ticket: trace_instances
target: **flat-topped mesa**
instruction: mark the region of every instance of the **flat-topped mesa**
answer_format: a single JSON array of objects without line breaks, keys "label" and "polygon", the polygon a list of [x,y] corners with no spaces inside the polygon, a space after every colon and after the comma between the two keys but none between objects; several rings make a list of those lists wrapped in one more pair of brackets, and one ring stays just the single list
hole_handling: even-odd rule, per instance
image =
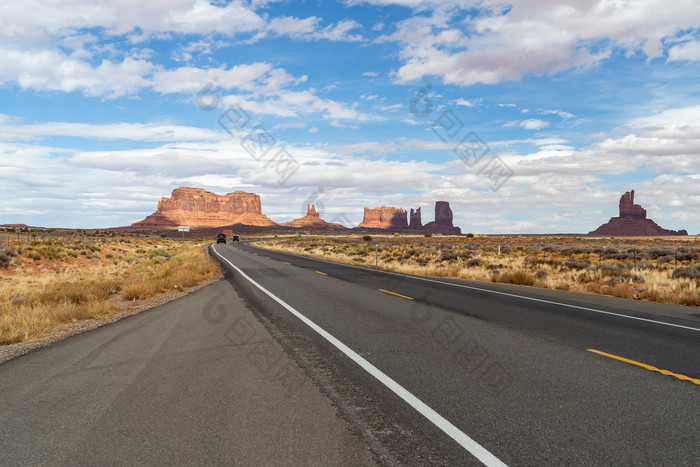
[{"label": "flat-topped mesa", "polygon": [[662,228],[651,219],[646,218],[646,210],[639,205],[634,204],[634,190],[633,190],[622,195],[619,203],[619,217],[612,217],[609,221],[588,234],[593,235],[618,236],[663,236],[684,235],[688,234],[686,230],[675,231]]},{"label": "flat-topped mesa", "polygon": [[381,207],[376,207],[372,209],[365,207],[363,221],[356,227],[361,228],[373,228],[391,230],[401,230],[408,229],[407,212],[401,208],[383,206]]},{"label": "flat-topped mesa", "polygon": [[421,209],[419,206],[414,212],[414,209],[410,209],[409,224],[409,229],[414,230],[421,230],[423,227],[421,217]]},{"label": "flat-topped mesa", "polygon": [[172,191],[171,197],[162,197],[157,206],[157,210],[142,221],[134,223],[131,227],[144,228],[173,228],[183,224],[193,227],[218,227],[239,224],[254,226],[271,226],[278,225],[266,216],[262,214],[260,196],[256,194],[237,191],[223,195],[219,195],[200,188],[180,187]]},{"label": "flat-topped mesa", "polygon": [[423,226],[423,230],[435,233],[452,234],[461,234],[461,228],[453,226],[453,214],[448,201],[437,201],[435,205],[435,221],[427,223]]},{"label": "flat-topped mesa", "polygon": [[321,216],[313,204],[311,205],[307,205],[307,213],[304,217],[288,222],[281,224],[281,225],[289,227],[298,228],[327,229],[345,229],[344,225],[337,223],[329,223],[319,217]]},{"label": "flat-topped mesa", "polygon": [[619,217],[630,217],[642,219],[646,219],[646,210],[639,205],[634,203],[634,190],[631,190],[631,192],[627,192],[621,196],[619,204]]}]

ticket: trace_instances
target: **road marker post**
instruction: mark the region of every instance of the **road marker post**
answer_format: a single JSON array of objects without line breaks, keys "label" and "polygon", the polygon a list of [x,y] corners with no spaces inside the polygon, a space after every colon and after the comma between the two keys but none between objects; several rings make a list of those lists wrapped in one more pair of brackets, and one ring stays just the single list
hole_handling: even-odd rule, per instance
[{"label": "road marker post", "polygon": [[375,247],[375,269],[378,269],[378,244],[376,244]]},{"label": "road marker post", "polygon": [[189,226],[179,226],[178,229],[178,231],[182,232],[182,244],[184,247],[184,236],[185,232],[189,232],[190,230]]}]

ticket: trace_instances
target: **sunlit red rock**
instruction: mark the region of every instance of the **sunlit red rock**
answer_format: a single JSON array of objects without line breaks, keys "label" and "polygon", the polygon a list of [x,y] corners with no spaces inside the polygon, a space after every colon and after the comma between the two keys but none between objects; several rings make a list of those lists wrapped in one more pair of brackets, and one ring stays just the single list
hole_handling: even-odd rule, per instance
[{"label": "sunlit red rock", "polygon": [[313,204],[311,206],[307,205],[307,215],[301,218],[281,224],[288,227],[299,228],[328,229],[344,229],[345,227],[341,224],[327,222],[320,218],[320,215]]},{"label": "sunlit red rock", "polygon": [[404,209],[392,207],[383,206],[381,207],[376,207],[372,209],[365,207],[363,221],[356,227],[361,228],[372,228],[390,230],[403,230],[408,228],[407,213]]},{"label": "sunlit red rock", "polygon": [[200,188],[181,187],[174,190],[170,197],[163,197],[158,204],[157,211],[141,221],[135,223],[130,227],[151,229],[172,228],[181,225],[187,225],[191,227],[217,227],[238,224],[253,226],[267,227],[279,225],[261,213],[260,195],[237,191],[222,196]]}]

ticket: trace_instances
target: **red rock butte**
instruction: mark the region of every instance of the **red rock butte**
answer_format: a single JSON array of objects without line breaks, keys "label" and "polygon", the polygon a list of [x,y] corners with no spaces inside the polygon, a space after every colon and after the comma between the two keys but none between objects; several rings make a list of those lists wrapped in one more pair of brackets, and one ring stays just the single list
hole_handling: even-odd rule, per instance
[{"label": "red rock butte", "polygon": [[677,231],[664,229],[658,225],[652,220],[647,218],[646,210],[639,205],[634,203],[634,190],[623,194],[620,199],[619,206],[619,217],[614,217],[597,229],[588,234],[593,235],[620,236],[657,236],[688,235],[687,230],[681,230]]},{"label": "red rock butte", "polygon": [[281,225],[289,227],[298,228],[330,229],[345,229],[344,225],[336,223],[329,223],[319,217],[320,215],[314,205],[307,205],[307,212],[306,216],[281,224]]},{"label": "red rock butte", "polygon": [[219,195],[200,188],[181,187],[174,190],[169,198],[164,196],[159,202],[156,211],[143,220],[132,224],[133,228],[161,229],[174,228],[181,225],[187,225],[191,227],[218,227],[238,224],[252,226],[268,227],[278,225],[266,216],[262,214],[260,196],[256,194],[237,191],[223,195]]},{"label": "red rock butte", "polygon": [[381,207],[376,207],[372,209],[365,207],[363,221],[356,227],[361,228],[370,228],[390,230],[403,230],[408,229],[407,212],[401,208],[383,206]]},{"label": "red rock butte", "polygon": [[437,201],[435,205],[435,220],[422,226],[421,213],[421,208],[413,209],[410,210],[410,223],[407,211],[401,208],[383,206],[372,209],[365,207],[363,221],[356,227],[361,228],[370,228],[388,230],[407,230],[447,234],[461,234],[461,228],[453,226],[453,214],[448,202],[444,201]]}]

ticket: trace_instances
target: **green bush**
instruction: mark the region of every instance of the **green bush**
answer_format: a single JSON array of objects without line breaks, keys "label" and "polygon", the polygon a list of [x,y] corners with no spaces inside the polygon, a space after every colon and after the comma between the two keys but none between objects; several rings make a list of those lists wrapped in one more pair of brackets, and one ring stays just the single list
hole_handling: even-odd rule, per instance
[{"label": "green bush", "polygon": [[372,241],[372,237],[369,235],[365,235],[363,238],[363,240],[368,242]]}]

